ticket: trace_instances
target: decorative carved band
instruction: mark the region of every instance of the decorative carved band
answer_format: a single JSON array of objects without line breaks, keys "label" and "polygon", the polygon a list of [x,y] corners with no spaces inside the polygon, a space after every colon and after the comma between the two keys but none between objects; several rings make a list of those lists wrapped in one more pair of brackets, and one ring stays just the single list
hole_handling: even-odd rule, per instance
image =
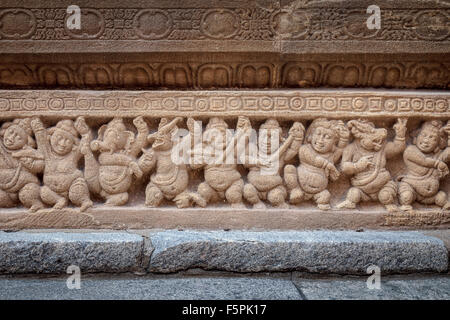
[{"label": "decorative carved band", "polygon": [[80,30],[68,30],[66,22],[69,16],[66,12],[67,7],[49,8],[0,8],[0,40],[87,40],[199,40],[203,41],[218,40],[267,40],[316,41],[320,40],[329,41],[339,40],[348,41],[356,40],[407,41],[449,41],[450,31],[448,24],[450,9],[442,8],[423,10],[395,8],[383,8],[381,15],[383,29],[367,29],[365,24],[368,16],[365,7],[360,6],[352,9],[337,7],[301,8],[291,8],[255,7],[251,5],[226,8],[175,8],[169,9],[147,8],[82,8],[81,15],[83,22]]},{"label": "decorative carved band", "polygon": [[349,90],[305,90],[235,91],[68,91],[60,90],[24,91],[0,90],[0,111],[3,118],[17,117],[22,112],[29,116],[57,116],[74,117],[82,115],[91,117],[120,116],[137,116],[142,115],[147,117],[178,116],[212,116],[233,117],[241,115],[265,117],[269,116],[284,119],[311,119],[325,114],[331,118],[360,117],[377,118],[381,116],[395,117],[450,118],[450,93],[443,91],[403,91]]},{"label": "decorative carved band", "polygon": [[[69,55],[64,58],[65,63],[36,63],[30,61],[22,64],[5,62],[0,64],[0,88],[11,89],[17,88],[74,89],[154,88],[195,89],[230,88],[295,88],[322,87],[371,87],[402,88],[447,88],[450,84],[450,60],[443,56],[440,62],[424,61],[423,57],[404,59],[387,62],[372,61],[366,57],[360,61],[350,60],[345,56],[337,57],[332,61],[325,61],[319,58],[310,58],[306,61],[290,61],[282,62],[276,59],[267,57],[262,61],[243,60],[242,57],[229,57],[236,62],[228,62],[218,59],[213,63],[205,63],[202,57],[191,57],[195,62],[186,62],[182,60],[170,62],[162,62],[162,56],[150,57],[134,62],[126,61],[117,57],[105,63],[73,63],[74,55]],[[347,60],[342,62],[339,58]]]}]

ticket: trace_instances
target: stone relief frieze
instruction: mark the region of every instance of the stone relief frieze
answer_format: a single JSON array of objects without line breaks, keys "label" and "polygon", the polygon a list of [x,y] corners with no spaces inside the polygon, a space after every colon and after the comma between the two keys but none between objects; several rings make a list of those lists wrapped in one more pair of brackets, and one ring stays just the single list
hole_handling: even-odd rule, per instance
[{"label": "stone relief frieze", "polygon": [[217,207],[291,210],[314,204],[321,211],[353,210],[363,203],[382,206],[390,213],[415,212],[415,207],[448,211],[450,204],[448,196],[450,151],[450,97],[442,91],[429,93],[340,91],[317,90],[313,91],[296,91],[138,92],[20,91],[0,91],[0,105],[2,120],[0,135],[0,206],[6,208],[23,206],[34,212],[47,208],[60,210],[69,206],[88,212],[92,206],[114,206],[139,205],[149,207],[206,208]]}]

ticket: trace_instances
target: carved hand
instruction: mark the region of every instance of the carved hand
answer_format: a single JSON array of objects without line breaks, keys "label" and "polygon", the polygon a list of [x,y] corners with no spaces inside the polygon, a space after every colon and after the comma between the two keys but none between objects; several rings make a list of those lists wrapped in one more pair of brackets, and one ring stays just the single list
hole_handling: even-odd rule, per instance
[{"label": "carved hand", "polygon": [[438,160],[436,166],[437,169],[441,172],[448,172],[448,169],[449,171],[447,164],[442,161]]},{"label": "carved hand", "polygon": [[134,119],[133,118],[133,123],[135,126],[139,131],[142,131],[147,129],[147,124],[142,116],[139,116]]},{"label": "carved hand", "polygon": [[299,122],[294,122],[294,123],[290,129],[289,131],[289,135],[291,135],[297,140],[303,140],[304,136],[304,129],[303,125]]},{"label": "carved hand", "polygon": [[393,127],[394,131],[395,129],[396,136],[403,138],[405,137],[407,128],[406,129],[407,119],[403,119],[399,118],[397,122]]},{"label": "carved hand", "polygon": [[362,170],[368,168],[366,167],[371,167],[375,164],[372,163],[373,156],[365,156],[358,160],[358,161],[355,165],[358,169]]},{"label": "carved hand", "polygon": [[141,169],[137,163],[133,161],[132,160],[129,164],[129,167],[132,173],[139,179],[143,176],[143,173]]},{"label": "carved hand", "polygon": [[100,144],[98,140],[95,140],[91,142],[90,147],[92,151],[98,151],[100,148]]},{"label": "carved hand", "polygon": [[326,168],[328,171],[330,176],[333,181],[337,180],[339,178],[340,174],[336,167],[331,163],[331,162],[327,164]]},{"label": "carved hand", "polygon": [[444,132],[446,132],[449,137],[450,135],[450,119],[445,126],[443,128]]},{"label": "carved hand", "polygon": [[238,119],[238,121],[236,127],[237,130],[241,130],[245,132],[248,132],[251,128],[251,123],[248,117],[240,116]]},{"label": "carved hand", "polygon": [[[80,150],[81,154],[86,155],[88,155],[89,154],[91,150],[90,145],[88,140],[84,138],[82,138],[80,142]],[[79,130],[80,134],[84,135],[80,132]]]},{"label": "carved hand", "polygon": [[90,130],[85,121],[85,118],[81,116],[77,118],[75,122],[75,127],[76,129],[82,136],[88,134]]},{"label": "carved hand", "polygon": [[341,139],[348,140],[350,136],[350,132],[346,126],[345,125],[343,121],[338,121],[337,128],[339,135]]},{"label": "carved hand", "polygon": [[195,124],[195,120],[192,118],[188,118],[187,121],[187,125],[188,129],[190,132],[194,132]]},{"label": "carved hand", "polygon": [[38,117],[34,117],[31,121],[30,124],[32,128],[34,131],[43,130],[44,128],[42,121]]},{"label": "carved hand", "polygon": [[20,158],[20,160],[27,168],[31,168],[33,164],[33,159],[29,157],[24,157]]},{"label": "carved hand", "polygon": [[145,171],[151,170],[150,169],[152,165],[152,162],[154,158],[154,152],[151,148],[149,151],[142,149],[143,154],[140,158],[138,163],[140,168]]}]

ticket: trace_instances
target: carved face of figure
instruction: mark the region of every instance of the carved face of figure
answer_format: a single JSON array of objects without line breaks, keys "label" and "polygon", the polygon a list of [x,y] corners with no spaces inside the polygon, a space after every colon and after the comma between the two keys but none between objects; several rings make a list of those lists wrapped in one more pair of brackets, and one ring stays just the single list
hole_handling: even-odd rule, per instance
[{"label": "carved face of figure", "polygon": [[210,129],[205,132],[204,140],[207,142],[217,150],[222,150],[226,148],[226,132],[227,128],[225,127],[217,126],[211,129]]},{"label": "carved face of figure", "polygon": [[336,141],[335,133],[332,129],[321,127],[317,127],[314,131],[312,135],[311,142],[313,149],[319,153],[326,153],[331,152]]},{"label": "carved face of figure", "polygon": [[17,150],[22,149],[27,142],[27,135],[23,129],[16,125],[13,125],[6,129],[6,130],[4,134],[3,141],[3,142],[6,147],[7,148],[11,150]]},{"label": "carved face of figure", "polygon": [[[259,142],[259,148],[264,150],[265,154],[270,155],[278,149],[280,140],[281,140],[281,130],[282,129],[273,127],[274,128],[263,128],[260,133]],[[273,146],[272,143],[276,143]]]},{"label": "carved face of figure", "polygon": [[73,138],[70,134],[61,129],[57,129],[51,136],[50,140],[51,146],[53,150],[56,154],[61,155],[61,156],[66,155],[72,151],[74,143]]},{"label": "carved face of figure", "polygon": [[163,151],[171,149],[172,145],[172,135],[169,133],[158,133],[156,137],[155,141],[152,146],[153,149]]},{"label": "carved face of figure", "polygon": [[427,153],[433,152],[437,147],[439,142],[439,135],[437,131],[427,127],[424,127],[420,132],[417,137],[416,141],[416,145],[422,152]]},{"label": "carved face of figure", "polygon": [[362,147],[367,150],[376,152],[379,151],[382,147],[384,140],[382,136],[372,134],[374,135],[367,134],[367,136],[364,136],[360,141]]},{"label": "carved face of figure", "polygon": [[126,144],[128,136],[125,133],[124,129],[117,126],[109,126],[105,131],[103,140],[104,144],[103,145],[108,148],[112,150],[120,150],[124,148]]}]

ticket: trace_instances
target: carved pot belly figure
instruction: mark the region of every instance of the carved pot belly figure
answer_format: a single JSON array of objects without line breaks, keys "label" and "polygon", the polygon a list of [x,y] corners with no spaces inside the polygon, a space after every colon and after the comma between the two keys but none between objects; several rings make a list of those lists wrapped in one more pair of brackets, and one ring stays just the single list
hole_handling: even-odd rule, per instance
[{"label": "carved pot belly figure", "polygon": [[352,120],[347,123],[355,141],[344,149],[341,166],[344,173],[348,175],[353,176],[351,180],[352,188],[347,192],[346,200],[337,205],[338,208],[355,208],[357,203],[361,201],[377,200],[385,206],[388,211],[393,211],[398,210],[395,201],[397,190],[397,185],[392,179],[390,174],[385,167],[387,160],[403,152],[406,146],[405,142],[406,126],[407,120],[399,119],[394,126],[396,135],[392,142],[386,142],[387,130],[375,128],[373,123],[363,120]]},{"label": "carved pot belly figure", "polygon": [[266,207],[262,200],[267,200],[273,207],[284,208],[290,207],[286,204],[287,190],[283,184],[283,180],[281,176],[281,170],[284,166],[285,162],[290,160],[295,157],[303,140],[304,132],[304,126],[300,123],[296,121],[290,130],[287,140],[282,138],[282,130],[277,120],[270,119],[261,125],[259,132],[259,150],[254,142],[248,149],[257,151],[257,155],[254,155],[245,161],[245,166],[250,169],[247,178],[249,183],[245,184],[244,189],[244,196],[246,200],[252,204],[254,208],[262,209]]},{"label": "carved pot belly figure", "polygon": [[[146,123],[142,117],[138,117],[133,120],[133,124],[136,126],[138,133],[136,138],[133,132],[127,130],[121,118],[115,118],[99,129],[98,140],[90,142],[90,149],[87,145],[83,149],[86,155],[85,162],[85,175],[91,190],[106,199],[106,205],[119,206],[126,204],[129,199],[128,191],[132,184],[134,175],[137,178],[141,178],[143,173],[137,162],[137,157],[147,143],[148,127]],[[99,151],[98,163],[94,157],[92,151]]]},{"label": "carved pot belly figure", "polygon": [[[199,198],[194,194],[187,191],[188,187],[189,177],[186,164],[181,161],[174,162],[172,151],[174,147],[174,137],[178,129],[177,125],[183,118],[176,118],[170,122],[164,117],[160,122],[159,127],[157,132],[148,136],[148,142],[152,144],[152,148],[144,153],[139,162],[139,164],[145,174],[155,168],[155,172],[150,176],[150,182],[146,188],[146,199],[145,204],[150,207],[158,207],[164,199],[174,201],[178,208],[185,208],[190,206],[193,202],[198,204]],[[200,204],[205,204],[200,201]]]},{"label": "carved pot belly figure", "polygon": [[[219,118],[211,118],[203,135],[203,146],[200,152],[202,160],[200,164],[194,164],[190,166],[194,169],[204,167],[204,175],[205,181],[199,184],[197,192],[201,199],[200,203],[206,204],[210,202],[224,199],[235,208],[244,208],[242,201],[242,197],[244,182],[239,171],[237,169],[237,162],[236,157],[233,151],[239,138],[243,135],[243,130],[239,130],[228,142],[227,137],[227,132],[228,126],[226,122]],[[249,122],[248,118],[240,117],[238,121],[238,127]],[[230,160],[229,154],[233,154]]]},{"label": "carved pot belly figure", "polygon": [[408,146],[404,152],[403,157],[407,170],[406,175],[399,177],[399,200],[402,210],[409,211],[413,209],[412,204],[416,201],[423,204],[434,204],[444,209],[450,209],[450,203],[447,198],[447,194],[443,191],[439,190],[440,180],[447,176],[449,171],[447,164],[450,159],[450,120],[444,128],[442,121],[433,120],[424,122],[419,130],[414,133],[413,145]]},{"label": "carved pot belly figure", "polygon": [[44,185],[41,189],[41,198],[45,204],[52,205],[54,209],[61,209],[67,206],[69,200],[83,211],[94,205],[90,198],[88,187],[82,172],[78,168],[78,163],[82,155],[80,142],[77,135],[82,134],[83,138],[87,139],[86,135],[83,130],[86,125],[83,118],[77,118],[77,125],[71,120],[61,120],[53,128],[46,130],[39,118],[34,118],[31,123],[33,129],[37,140],[39,150],[44,154],[45,160],[45,166],[43,178]]},{"label": "carved pot belly figure", "polygon": [[300,163],[297,169],[292,165],[287,165],[284,170],[284,176],[290,195],[290,203],[297,204],[310,199],[314,200],[320,210],[328,210],[331,208],[330,203],[331,194],[327,189],[329,180],[336,181],[340,175],[339,171],[336,169],[335,164],[340,158],[344,148],[348,145],[349,132],[342,121],[330,120],[320,118],[313,121],[309,127],[306,136],[307,144],[300,147],[298,152]]},{"label": "carved pot belly figure", "polygon": [[0,207],[14,207],[19,201],[32,212],[45,208],[40,198],[40,183],[36,175],[44,170],[44,155],[35,149],[35,142],[32,136],[33,132],[30,124],[31,119],[27,118],[25,119],[17,119],[12,122],[7,122],[3,124],[0,130]]}]

